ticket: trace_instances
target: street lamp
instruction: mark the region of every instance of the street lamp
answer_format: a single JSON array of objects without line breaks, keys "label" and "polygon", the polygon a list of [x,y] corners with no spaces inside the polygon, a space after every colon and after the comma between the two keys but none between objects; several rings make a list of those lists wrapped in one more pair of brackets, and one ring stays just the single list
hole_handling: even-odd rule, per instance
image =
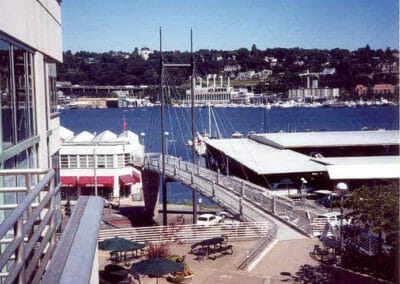
[{"label": "street lamp", "polygon": [[168,131],[165,131],[164,134],[166,138],[165,140],[166,142],[165,141],[166,145],[166,156],[168,156],[168,141],[169,143],[168,139],[169,133]]},{"label": "street lamp", "polygon": [[344,263],[343,260],[344,251],[343,232],[343,199],[345,195],[348,191],[348,186],[346,183],[342,182],[341,182],[337,184],[335,190],[338,195],[340,198],[340,216],[341,214],[340,222],[340,249],[341,261],[341,265],[342,267]]},{"label": "street lamp", "polygon": [[305,208],[306,203],[305,199],[306,189],[307,180],[303,177],[301,177],[300,181],[302,182],[301,191],[301,198],[302,208]]},{"label": "street lamp", "polygon": [[144,132],[141,132],[140,135],[142,142],[141,140],[142,144],[143,146],[144,144],[144,139],[146,135]]}]

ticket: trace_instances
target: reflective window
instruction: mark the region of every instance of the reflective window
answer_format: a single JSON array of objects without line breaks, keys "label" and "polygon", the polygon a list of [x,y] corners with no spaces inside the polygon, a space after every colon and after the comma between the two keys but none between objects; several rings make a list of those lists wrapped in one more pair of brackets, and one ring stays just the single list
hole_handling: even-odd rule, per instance
[{"label": "reflective window", "polygon": [[10,45],[4,41],[0,40],[0,93],[1,107],[2,133],[3,138],[2,145],[3,149],[7,149],[9,147],[13,145],[14,137],[14,130],[13,109],[14,107],[11,90],[10,59]]},{"label": "reflective window", "polygon": [[117,167],[120,168],[124,167],[124,158],[123,154],[118,154],[117,159]]},{"label": "reflective window", "polygon": [[94,160],[93,155],[88,155],[88,167],[90,168],[94,168]]},{"label": "reflective window", "polygon": [[114,168],[114,164],[113,155],[106,155],[107,161],[107,168]]},{"label": "reflective window", "polygon": [[80,155],[79,158],[79,165],[80,163],[79,167],[82,168],[87,168],[87,155]]},{"label": "reflective window", "polygon": [[27,84],[28,84],[27,88],[28,92],[29,114],[29,123],[30,135],[32,136],[36,135],[37,131],[36,130],[36,123],[35,108],[34,103],[35,105],[34,96],[34,90],[33,86],[34,82],[33,73],[33,55],[29,53],[27,53],[27,71],[28,77]]},{"label": "reflective window", "polygon": [[28,114],[28,98],[26,84],[27,80],[26,75],[26,70],[25,66],[26,60],[26,52],[22,49],[13,45],[14,63],[15,92],[16,97],[17,121],[16,119],[17,127],[17,141],[21,141],[29,137]]},{"label": "reflective window", "polygon": [[105,155],[97,155],[97,168],[105,168]]},{"label": "reflective window", "polygon": [[61,168],[68,168],[68,155],[61,155]]},{"label": "reflective window", "polygon": [[57,107],[58,101],[57,97],[56,82],[56,64],[52,63],[48,63],[47,66],[48,66],[47,71],[48,69],[48,83],[47,81],[48,87],[49,97],[50,109],[50,113],[58,112]]},{"label": "reflective window", "polygon": [[77,166],[77,155],[70,155],[69,158],[69,168],[77,168],[78,164]]}]

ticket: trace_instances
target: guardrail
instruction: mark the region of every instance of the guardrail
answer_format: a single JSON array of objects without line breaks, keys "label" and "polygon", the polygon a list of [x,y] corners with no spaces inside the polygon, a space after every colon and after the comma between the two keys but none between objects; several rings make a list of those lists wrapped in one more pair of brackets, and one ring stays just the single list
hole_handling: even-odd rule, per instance
[{"label": "guardrail", "polygon": [[[0,210],[15,209],[0,223],[0,238],[2,246],[0,260],[1,279],[0,283],[38,283],[41,278],[56,245],[56,231],[60,223],[56,221],[57,214],[60,214],[60,209],[56,205],[56,197],[58,190],[54,184],[54,177],[55,173],[53,169],[16,169],[14,170],[0,170],[0,177],[15,177],[23,176],[25,181],[25,186],[15,187],[0,187],[0,193],[13,193],[26,192],[26,196],[19,204],[10,206],[4,205],[0,206]],[[38,177],[38,183],[34,185],[35,181],[34,177]]]},{"label": "guardrail", "polygon": [[[268,214],[273,215],[305,234],[311,236],[312,232],[311,220],[306,217],[305,211],[298,210],[292,200],[286,197],[277,196],[268,190],[252,183],[232,176],[226,176],[214,171],[197,166],[193,166],[193,164],[172,156],[166,156],[165,172],[167,176],[191,187],[233,213],[243,217],[250,221],[261,221],[266,219]],[[162,172],[162,162],[159,154],[152,153],[151,155],[146,155],[142,166],[150,170],[160,173]]]},{"label": "guardrail", "polygon": [[222,235],[226,236],[231,241],[235,241],[254,240],[267,235],[271,235],[271,231],[276,231],[276,225],[268,222],[236,222],[234,223],[222,223],[210,226],[204,226],[197,224],[174,225],[164,226],[159,226],[143,227],[120,229],[100,230],[98,238],[99,241],[111,238],[116,236],[139,242],[170,242],[191,243],[214,237],[218,237]]},{"label": "guardrail", "polygon": [[104,205],[102,198],[93,196],[80,196],[75,206],[72,214],[63,233],[47,269],[43,277],[41,283],[45,284],[68,283],[99,283],[98,272],[97,238]]},{"label": "guardrail", "polygon": [[246,256],[245,260],[241,263],[237,269],[240,270],[245,270],[249,271],[256,263],[256,262],[260,256],[264,251],[266,249],[276,240],[277,240],[277,227],[278,226],[274,225],[271,230],[262,236],[251,248],[246,251]]}]

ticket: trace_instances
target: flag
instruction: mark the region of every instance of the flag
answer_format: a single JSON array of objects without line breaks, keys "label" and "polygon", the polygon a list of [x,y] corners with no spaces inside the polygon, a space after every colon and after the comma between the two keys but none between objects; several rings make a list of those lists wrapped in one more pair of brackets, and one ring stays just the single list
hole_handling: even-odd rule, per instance
[{"label": "flag", "polygon": [[126,125],[127,127],[125,117],[125,115],[123,118],[123,131],[126,131]]}]

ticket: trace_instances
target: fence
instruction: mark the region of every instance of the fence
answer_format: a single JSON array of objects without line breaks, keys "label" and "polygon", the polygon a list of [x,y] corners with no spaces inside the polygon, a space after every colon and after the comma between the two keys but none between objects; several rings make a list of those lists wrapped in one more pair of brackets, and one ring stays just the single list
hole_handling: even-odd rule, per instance
[{"label": "fence", "polygon": [[[0,205],[0,210],[6,210],[15,209],[0,223],[0,232],[1,254],[0,259],[1,283],[37,283],[39,282],[56,245],[56,241],[55,234],[59,224],[56,219],[58,214],[60,214],[60,208],[56,207],[57,189],[54,185],[54,170],[34,169],[18,169],[14,170],[0,170],[0,176],[5,177],[23,177],[25,182],[25,186],[15,187],[0,187],[0,193],[17,193],[26,192],[26,197],[18,204]],[[34,176],[38,177],[43,176],[36,185],[32,186],[35,181]]]},{"label": "fence", "polygon": [[[220,205],[228,209],[235,214],[241,215],[248,220],[255,221],[264,221],[266,216],[265,212],[278,217],[285,222],[288,223],[306,235],[312,235],[312,231],[311,220],[308,219],[304,210],[297,208],[292,200],[286,197],[277,196],[268,190],[262,187],[236,177],[228,176],[197,166],[193,168],[193,164],[172,156],[165,156],[165,172],[167,176],[191,187],[195,190],[199,190],[203,194],[213,200]],[[162,172],[162,162],[159,155],[153,153],[145,156],[144,165],[147,169],[160,173]]]},{"label": "fence", "polygon": [[251,248],[246,251],[246,257],[245,259],[237,269],[240,270],[251,270],[251,268],[256,262],[259,257],[264,251],[267,247],[271,245],[277,238],[277,227],[275,224],[272,229],[267,233],[260,238]]},{"label": "fence", "polygon": [[160,226],[143,227],[119,229],[101,230],[98,237],[99,241],[118,236],[119,237],[139,242],[170,242],[191,243],[214,237],[226,236],[231,241],[237,241],[254,240],[258,239],[262,236],[271,235],[271,231],[277,230],[274,224],[267,222],[236,222],[234,223],[222,223],[211,226],[204,226],[196,224]]}]

